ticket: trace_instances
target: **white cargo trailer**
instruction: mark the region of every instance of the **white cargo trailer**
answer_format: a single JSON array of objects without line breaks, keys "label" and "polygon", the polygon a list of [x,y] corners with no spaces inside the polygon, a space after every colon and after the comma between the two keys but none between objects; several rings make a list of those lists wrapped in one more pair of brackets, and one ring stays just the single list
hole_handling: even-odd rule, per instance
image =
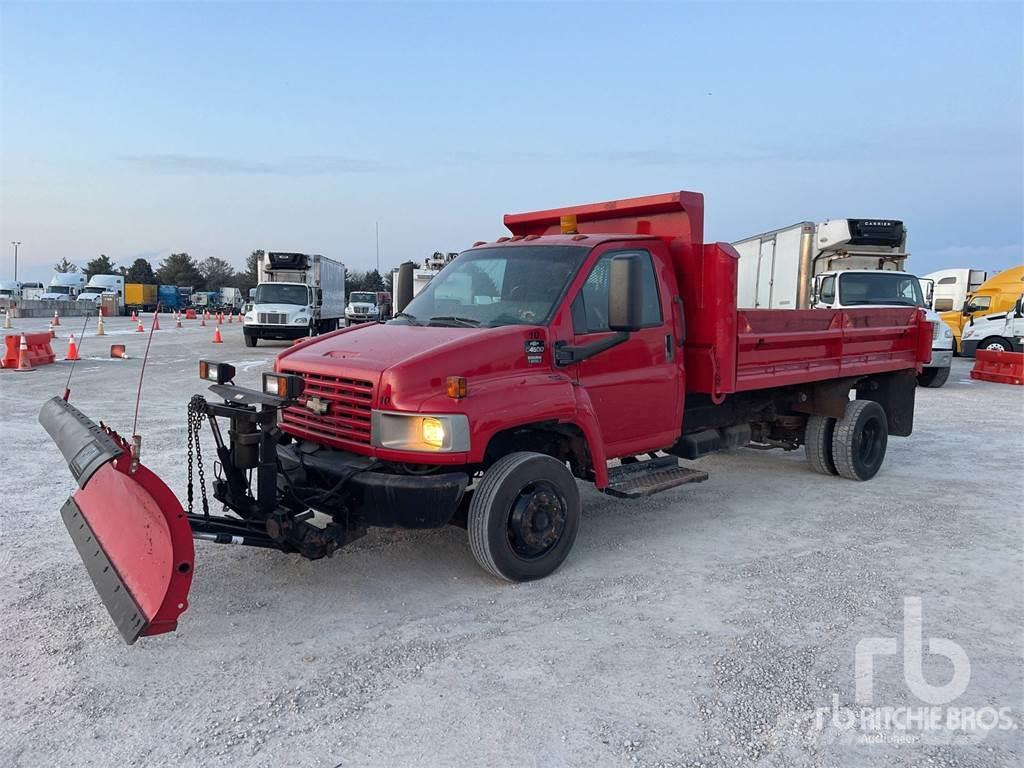
[{"label": "white cargo trailer", "polygon": [[293,339],[310,336],[337,329],[344,316],[346,302],[345,269],[343,264],[318,254],[270,251],[265,253],[259,263],[258,280],[252,308],[244,315],[243,330],[246,346],[255,347],[259,339]]},{"label": "white cargo trailer", "polygon": [[745,238],[732,244],[739,255],[737,294],[738,306],[742,308],[787,309],[827,308],[840,309],[852,306],[914,306],[924,308],[934,328],[931,359],[919,378],[920,385],[932,387],[942,386],[948,378],[952,357],[952,333],[930,306],[930,291],[924,289],[921,279],[902,270],[909,255],[906,250],[906,229],[902,221],[887,219],[833,219],[817,224],[807,221]]}]

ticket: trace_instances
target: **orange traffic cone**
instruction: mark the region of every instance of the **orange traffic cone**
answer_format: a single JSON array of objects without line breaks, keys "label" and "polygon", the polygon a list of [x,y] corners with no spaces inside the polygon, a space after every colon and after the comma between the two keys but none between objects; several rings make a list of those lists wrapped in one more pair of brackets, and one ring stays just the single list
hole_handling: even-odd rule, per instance
[{"label": "orange traffic cone", "polygon": [[97,318],[97,322],[95,336],[105,336],[105,330],[104,317],[101,313]]},{"label": "orange traffic cone", "polygon": [[181,330],[182,326],[182,325],[180,313],[176,313],[176,328]]},{"label": "orange traffic cone", "polygon": [[70,361],[75,361],[79,359],[77,347],[73,333],[71,333],[69,337],[69,344],[65,360]]},{"label": "orange traffic cone", "polygon": [[10,310],[6,310],[5,314],[3,326],[4,329],[11,329],[12,327]]},{"label": "orange traffic cone", "polygon": [[227,322],[230,324],[234,323],[233,322],[233,313],[229,312]]},{"label": "orange traffic cone", "polygon": [[200,327],[205,327],[206,325],[206,320],[205,313],[201,318]]},{"label": "orange traffic cone", "polygon": [[51,321],[49,324],[49,332],[51,339],[56,338],[56,335],[53,322]]},{"label": "orange traffic cone", "polygon": [[137,322],[136,331],[138,333],[143,333],[145,330],[143,326],[141,318],[137,318]]},{"label": "orange traffic cone", "polygon": [[53,321],[52,321],[54,326],[58,326],[60,325],[60,321],[59,314],[57,310],[54,311]]},{"label": "orange traffic cone", "polygon": [[152,330],[155,331],[161,330],[160,329],[158,317],[158,313],[154,312],[153,315]]},{"label": "orange traffic cone", "polygon": [[133,308],[131,316],[131,320],[132,322],[136,322],[138,318],[136,312]]},{"label": "orange traffic cone", "polygon": [[214,337],[213,338],[212,343],[223,343],[220,331],[220,327],[218,325],[215,329]]},{"label": "orange traffic cone", "polygon": [[21,334],[19,353],[19,362],[16,371],[31,371],[35,370],[31,364],[29,357],[27,341],[25,334]]}]

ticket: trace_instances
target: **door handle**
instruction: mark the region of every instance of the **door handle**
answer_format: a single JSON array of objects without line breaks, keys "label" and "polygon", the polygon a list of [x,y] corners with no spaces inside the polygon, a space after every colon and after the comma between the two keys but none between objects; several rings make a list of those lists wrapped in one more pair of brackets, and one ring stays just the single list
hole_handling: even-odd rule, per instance
[{"label": "door handle", "polygon": [[667,361],[672,361],[674,358],[674,352],[673,333],[667,333],[664,338],[665,352]]}]

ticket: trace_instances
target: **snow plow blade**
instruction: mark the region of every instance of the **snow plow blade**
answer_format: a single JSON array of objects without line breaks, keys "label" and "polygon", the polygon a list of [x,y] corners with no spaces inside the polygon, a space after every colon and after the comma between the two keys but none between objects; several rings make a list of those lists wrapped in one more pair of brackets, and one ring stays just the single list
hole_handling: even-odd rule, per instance
[{"label": "snow plow blade", "polygon": [[61,515],[92,580],[114,622],[128,645],[141,637],[175,631],[179,615],[187,608],[187,597],[191,583],[195,556],[189,521],[174,493],[153,473],[137,461],[131,445],[113,430],[95,423],[61,398],[54,397],[43,405],[38,419],[61,451],[79,488],[62,507]]}]

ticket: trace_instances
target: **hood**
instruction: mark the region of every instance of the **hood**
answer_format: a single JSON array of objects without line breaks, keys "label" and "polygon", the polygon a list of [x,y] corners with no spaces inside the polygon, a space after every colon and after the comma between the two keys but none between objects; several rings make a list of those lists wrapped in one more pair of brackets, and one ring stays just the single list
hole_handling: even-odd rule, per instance
[{"label": "hood", "polygon": [[309,309],[307,305],[267,303],[255,304],[252,310],[258,313],[282,313],[290,315],[298,313],[308,313]]},{"label": "hood", "polygon": [[[367,324],[346,329],[299,344],[278,356],[275,366],[280,371],[369,380],[380,387],[374,403],[399,410],[416,410],[425,399],[443,393],[447,376],[465,376],[471,389],[474,381],[549,370],[551,357],[546,327],[513,325],[496,328],[464,328],[430,327],[395,324]],[[528,359],[528,345],[533,352]]]}]

